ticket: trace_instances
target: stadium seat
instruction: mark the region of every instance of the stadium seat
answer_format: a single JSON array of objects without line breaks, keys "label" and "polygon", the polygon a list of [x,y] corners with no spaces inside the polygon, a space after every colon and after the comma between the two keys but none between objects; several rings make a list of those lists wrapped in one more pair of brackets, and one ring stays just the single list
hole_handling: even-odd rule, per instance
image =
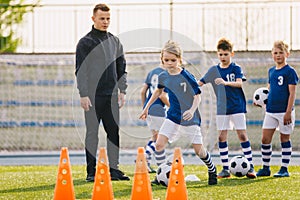
[{"label": "stadium seat", "polygon": [[34,81],[30,80],[16,80],[12,83],[15,85],[20,86],[27,86],[34,85]]},{"label": "stadium seat", "polygon": [[247,120],[247,125],[254,126],[261,126],[263,124],[263,120]]},{"label": "stadium seat", "polygon": [[40,122],[34,121],[21,121],[20,124],[21,127],[41,127],[42,126]]},{"label": "stadium seat", "polygon": [[252,78],[247,81],[247,82],[251,84],[267,84],[268,80],[267,78]]},{"label": "stadium seat", "polygon": [[18,127],[18,123],[15,121],[0,121],[0,128],[9,128]]}]

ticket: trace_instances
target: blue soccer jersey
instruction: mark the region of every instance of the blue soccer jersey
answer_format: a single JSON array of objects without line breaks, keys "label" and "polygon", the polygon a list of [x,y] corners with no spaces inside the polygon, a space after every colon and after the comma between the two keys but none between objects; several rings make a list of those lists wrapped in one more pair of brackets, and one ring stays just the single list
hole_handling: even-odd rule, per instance
[{"label": "blue soccer jersey", "polygon": [[192,104],[193,104],[194,96],[201,93],[200,87],[198,85],[196,80],[193,75],[188,72],[187,70],[183,69],[180,74],[174,75],[170,75],[166,70],[159,75],[158,80],[159,81],[158,88],[164,88],[165,92],[167,92],[169,96],[170,107],[167,112],[167,118],[174,122],[174,123],[179,124],[184,126],[197,125],[201,126],[201,120],[200,113],[198,109],[196,110],[192,119],[188,121],[183,120],[182,116],[185,111],[191,108]]},{"label": "blue soccer jersey", "polygon": [[200,80],[201,82],[206,83],[211,83],[215,93],[217,100],[217,115],[227,115],[241,113],[246,113],[246,101],[244,93],[242,88],[220,85],[215,84],[215,78],[221,78],[226,81],[231,82],[235,82],[237,78],[245,79],[241,67],[232,62],[227,68],[221,68],[219,64],[211,67],[208,71]]},{"label": "blue soccer jersey", "polygon": [[266,107],[266,111],[272,113],[279,113],[286,112],[287,104],[288,106],[289,92],[289,85],[296,85],[298,82],[298,76],[294,68],[289,65],[285,65],[283,68],[279,69],[276,70],[276,67],[274,66],[269,69],[268,74],[269,81],[270,87],[268,98],[268,102]]},{"label": "blue soccer jersey", "polygon": [[[164,69],[160,67],[158,67],[149,72],[144,83],[148,85],[148,92],[146,100],[144,106],[145,108],[145,106],[151,97],[154,91],[157,87],[158,83],[158,76],[162,71],[163,73]],[[166,113],[166,110],[165,105],[161,100],[159,97],[150,107],[148,113],[149,115],[161,117],[165,117]]]}]

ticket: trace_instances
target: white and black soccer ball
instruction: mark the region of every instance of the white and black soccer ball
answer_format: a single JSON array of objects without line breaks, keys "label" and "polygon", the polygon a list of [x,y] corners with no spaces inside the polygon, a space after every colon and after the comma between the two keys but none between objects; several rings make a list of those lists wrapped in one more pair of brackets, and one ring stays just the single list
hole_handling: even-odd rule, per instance
[{"label": "white and black soccer ball", "polygon": [[264,87],[260,87],[262,88],[259,88],[254,92],[253,97],[253,103],[257,105],[257,106],[264,107],[266,106],[268,100],[268,96],[269,92],[268,88]]},{"label": "white and black soccer ball", "polygon": [[166,186],[167,188],[169,180],[172,166],[172,163],[170,162],[165,162],[163,163],[158,167],[156,177],[157,181],[164,186]]},{"label": "white and black soccer ball", "polygon": [[248,160],[243,156],[239,155],[240,156],[235,156],[230,160],[229,167],[230,173],[238,177],[242,177],[245,176],[250,169],[250,164]]}]

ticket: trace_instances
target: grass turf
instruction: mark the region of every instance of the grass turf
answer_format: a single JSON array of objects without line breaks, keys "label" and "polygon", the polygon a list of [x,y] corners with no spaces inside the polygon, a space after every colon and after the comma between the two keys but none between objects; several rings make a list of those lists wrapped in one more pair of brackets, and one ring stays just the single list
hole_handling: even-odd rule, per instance
[{"label": "grass turf", "polygon": [[[207,168],[202,165],[198,166],[194,165],[186,165],[184,168],[185,175],[194,174],[200,178],[200,182],[187,182],[187,186],[188,196],[190,200],[203,199],[269,199],[299,199],[300,191],[299,192],[300,178],[300,166],[290,166],[289,171],[291,176],[286,178],[261,177],[256,179],[249,179],[245,177],[240,178],[234,177],[219,180],[218,185],[210,186],[207,183]],[[35,200],[53,199],[54,190],[56,181],[58,166],[0,166],[0,175],[1,179],[0,188],[0,199],[22,199]],[[71,167],[76,199],[91,199],[93,187],[93,183],[85,183],[85,166],[75,165]],[[131,177],[131,181],[120,182],[116,181],[112,182],[114,195],[114,199],[126,200],[130,199],[131,194],[134,165],[124,165],[120,167]],[[165,200],[166,192],[166,188],[162,186],[152,186],[153,199]],[[271,170],[273,174],[278,171],[280,166],[272,166]],[[150,174],[151,180],[155,174]],[[222,166],[218,166],[219,171]],[[258,165],[255,170],[258,170]]]}]

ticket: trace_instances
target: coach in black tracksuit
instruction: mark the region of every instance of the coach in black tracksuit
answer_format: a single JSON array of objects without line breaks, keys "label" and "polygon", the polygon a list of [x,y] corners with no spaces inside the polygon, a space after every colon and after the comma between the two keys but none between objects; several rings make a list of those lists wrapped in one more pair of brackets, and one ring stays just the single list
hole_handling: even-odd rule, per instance
[{"label": "coach in black tracksuit", "polygon": [[119,159],[119,108],[123,106],[125,102],[124,97],[126,93],[127,86],[126,73],[126,62],[123,54],[123,48],[118,38],[107,31],[110,21],[110,16],[109,7],[104,4],[99,4],[94,7],[92,19],[94,23],[91,31],[78,42],[76,50],[76,67],[77,87],[79,91],[81,106],[85,112],[86,134],[85,145],[87,168],[87,176],[86,181],[90,182],[94,181],[96,162],[96,158],[98,143],[98,130],[100,121],[102,120],[103,126],[107,134],[107,152],[110,168],[111,180],[130,180],[125,174],[118,169]]}]

